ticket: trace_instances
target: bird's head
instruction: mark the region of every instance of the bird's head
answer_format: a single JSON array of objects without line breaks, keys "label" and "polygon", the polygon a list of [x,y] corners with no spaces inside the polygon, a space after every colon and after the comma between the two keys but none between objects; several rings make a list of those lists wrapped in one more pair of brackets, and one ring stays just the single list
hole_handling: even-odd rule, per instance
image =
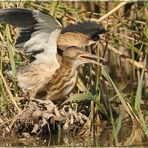
[{"label": "bird's head", "polygon": [[86,21],[76,24],[80,27],[77,28],[81,28],[77,31],[81,33],[82,33],[87,36],[89,40],[88,45],[96,42],[100,39],[100,35],[107,32],[107,30],[105,30],[105,28],[99,24],[93,21]]},{"label": "bird's head", "polygon": [[93,21],[85,21],[81,22],[76,23],[78,24],[73,24],[69,25],[62,30],[61,33],[62,34],[64,34],[68,32],[82,33],[83,34],[90,37],[92,40],[97,41],[99,40],[99,37],[96,36],[100,36],[99,35],[104,33],[107,32],[107,30],[105,30],[105,28],[99,24]]},{"label": "bird's head", "polygon": [[73,24],[69,25],[62,30],[60,36],[59,34],[58,42],[58,46],[60,49],[64,49],[70,46],[84,47],[92,44],[93,43],[97,42],[100,38],[100,34],[102,34],[106,32],[105,28],[93,21],[83,21],[85,22],[80,22],[76,24]]},{"label": "bird's head", "polygon": [[97,65],[101,65],[100,64],[98,61],[99,59],[101,60],[105,60],[102,58],[99,58],[99,57],[88,52],[84,51],[84,49],[78,47],[73,46],[69,47],[65,50],[64,51],[62,57],[66,62],[70,62],[66,64],[70,64],[69,63],[73,64],[73,66],[77,68],[79,65],[87,63],[92,63]]}]

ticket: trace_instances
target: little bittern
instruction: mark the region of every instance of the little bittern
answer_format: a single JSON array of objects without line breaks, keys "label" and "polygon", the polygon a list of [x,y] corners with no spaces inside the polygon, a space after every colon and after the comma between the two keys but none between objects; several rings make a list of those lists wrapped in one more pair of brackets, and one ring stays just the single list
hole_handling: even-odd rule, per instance
[{"label": "little bittern", "polygon": [[[47,94],[46,99],[55,100],[60,99],[64,97],[71,92],[74,87],[76,84],[78,76],[78,68],[81,64],[90,63],[101,65],[96,61],[99,59],[98,56],[91,54],[78,47],[72,46],[65,49],[62,56],[61,63],[60,67],[48,78],[46,82],[42,88],[46,87]],[[37,93],[36,91],[35,95]]]},{"label": "little bittern", "polygon": [[[19,86],[25,91],[29,91],[34,97],[38,91],[39,92],[47,88],[51,92],[55,87],[59,88],[61,86],[61,91],[63,94],[67,94],[67,92],[70,92],[76,82],[77,76],[72,76],[77,74],[76,65],[78,66],[83,63],[89,62],[92,55],[90,57],[86,56],[82,57],[78,53],[82,51],[76,48],[84,47],[91,44],[99,40],[99,35],[106,32],[104,28],[95,22],[90,21],[80,22],[79,23],[70,25],[64,28],[63,29],[61,25],[56,19],[49,15],[43,13],[36,10],[32,10],[16,8],[8,9],[0,9],[0,22],[6,23],[10,24],[14,26],[21,27],[21,30],[19,36],[16,41],[16,47],[27,54],[35,59],[28,65],[24,67],[19,69],[17,73],[17,78]],[[65,86],[59,83],[59,87],[53,84],[57,83],[58,79],[64,82],[65,80],[67,85],[71,84],[67,83],[68,79],[62,80],[62,75],[60,71],[65,71],[64,78],[66,75],[66,73],[70,73],[69,77],[73,77],[69,81],[74,83],[67,89],[66,84]],[[63,55],[62,58],[58,55],[58,51],[62,51]],[[56,94],[54,90],[50,95],[49,99]],[[52,82],[55,78],[53,80],[52,78],[57,76],[56,81]],[[75,58],[71,58],[73,53],[75,55]],[[69,65],[68,69],[64,68]],[[48,88],[52,85],[51,89]],[[64,62],[67,60],[67,64]],[[75,54],[77,53],[77,57]],[[56,99],[59,97],[55,97]],[[76,46],[72,47],[69,46]]]}]

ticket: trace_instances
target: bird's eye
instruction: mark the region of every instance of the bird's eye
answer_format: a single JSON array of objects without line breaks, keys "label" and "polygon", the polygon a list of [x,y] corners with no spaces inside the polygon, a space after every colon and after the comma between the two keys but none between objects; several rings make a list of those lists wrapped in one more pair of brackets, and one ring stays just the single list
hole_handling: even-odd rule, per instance
[{"label": "bird's eye", "polygon": [[57,51],[60,56],[62,56],[63,52],[63,50],[58,48]]},{"label": "bird's eye", "polygon": [[94,41],[98,41],[100,38],[99,34],[93,34],[95,35],[91,36],[91,39]]}]

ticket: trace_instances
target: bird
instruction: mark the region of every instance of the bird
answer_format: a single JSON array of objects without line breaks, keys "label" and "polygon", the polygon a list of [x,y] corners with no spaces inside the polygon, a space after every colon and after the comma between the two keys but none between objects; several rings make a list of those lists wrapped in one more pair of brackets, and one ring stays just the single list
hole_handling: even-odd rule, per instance
[{"label": "bird", "polygon": [[[36,97],[37,93],[41,92],[46,90],[47,94],[47,99],[54,100],[62,98],[71,92],[77,82],[78,72],[77,68],[82,64],[87,63],[92,63],[99,64],[93,59],[100,59],[92,54],[85,52],[83,48],[84,47],[98,41],[99,39],[99,35],[106,32],[105,28],[95,22],[91,21],[78,22],[77,24],[73,24],[66,26],[64,29],[61,24],[53,17],[37,10],[33,10],[20,8],[9,8],[7,9],[0,9],[0,22],[9,24],[21,28],[20,34],[16,40],[15,47],[29,56],[35,59],[27,65],[18,69],[16,77],[18,82],[19,87],[25,92],[29,92],[30,96]],[[62,51],[62,55],[59,56],[58,51]]]},{"label": "bird", "polygon": [[98,58],[98,56],[91,54],[78,47],[74,46],[70,46],[64,50],[61,61],[61,64],[59,68],[48,78],[46,83],[44,83],[44,87],[46,88],[47,94],[46,99],[52,100],[56,100],[64,98],[64,97],[70,93],[75,86],[77,82],[78,76],[78,67],[83,64],[90,63],[92,63],[98,65],[102,65],[96,60],[100,59],[103,60],[102,58]]}]

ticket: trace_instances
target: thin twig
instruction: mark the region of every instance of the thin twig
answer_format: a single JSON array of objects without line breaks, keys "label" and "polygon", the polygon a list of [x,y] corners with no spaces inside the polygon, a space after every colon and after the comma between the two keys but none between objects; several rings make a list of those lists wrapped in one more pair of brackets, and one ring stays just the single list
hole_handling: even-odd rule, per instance
[{"label": "thin twig", "polygon": [[8,86],[4,77],[3,76],[2,72],[0,70],[0,76],[2,79],[7,92],[9,95],[11,100],[19,112],[21,112],[21,111],[16,102]]}]

